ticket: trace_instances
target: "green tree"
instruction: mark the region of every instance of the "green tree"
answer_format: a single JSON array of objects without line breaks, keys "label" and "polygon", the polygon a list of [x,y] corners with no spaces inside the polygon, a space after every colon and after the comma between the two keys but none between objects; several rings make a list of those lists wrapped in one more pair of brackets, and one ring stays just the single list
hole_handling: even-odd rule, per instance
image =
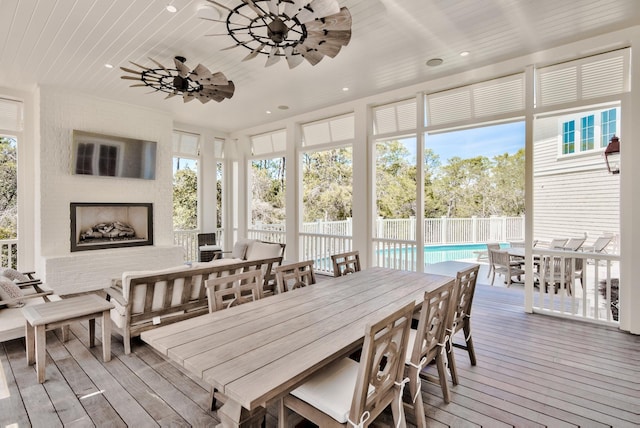
[{"label": "green tree", "polygon": [[275,224],[284,222],[285,218],[285,187],[284,158],[277,158],[273,159],[252,161],[252,210],[252,223]]},{"label": "green tree", "polygon": [[352,148],[338,148],[334,149],[314,152],[304,153],[302,162],[303,174],[303,188],[304,222],[311,222],[319,219],[331,221],[344,220],[352,216]]},{"label": "green tree", "polygon": [[17,239],[17,163],[16,140],[4,137],[0,137],[0,239]]},{"label": "green tree", "polygon": [[179,230],[190,230],[197,229],[198,225],[197,218],[198,203],[197,198],[197,173],[189,167],[185,167],[174,172],[173,187],[173,215],[174,229]]},{"label": "green tree", "polygon": [[408,218],[416,215],[416,187],[417,169],[414,158],[406,147],[400,141],[395,140],[376,144],[377,163],[376,172],[376,196],[378,215],[384,218]]},{"label": "green tree", "polygon": [[471,158],[463,159],[459,157],[454,157],[450,159],[448,164],[441,167],[433,185],[434,195],[443,205],[443,210],[440,214],[447,217],[457,217],[486,216],[486,206],[485,195],[489,181],[491,165],[491,161],[483,155]]},{"label": "green tree", "polygon": [[489,215],[517,216],[525,213],[524,189],[525,177],[525,154],[524,148],[512,155],[507,153],[493,157],[493,162],[490,191],[488,195],[487,207]]}]

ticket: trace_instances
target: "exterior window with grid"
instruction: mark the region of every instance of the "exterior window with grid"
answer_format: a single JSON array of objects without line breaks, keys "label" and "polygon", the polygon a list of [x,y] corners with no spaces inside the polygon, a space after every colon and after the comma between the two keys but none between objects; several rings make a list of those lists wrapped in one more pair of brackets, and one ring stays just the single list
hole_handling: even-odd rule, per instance
[{"label": "exterior window with grid", "polygon": [[581,144],[581,151],[594,150],[594,115],[589,115],[581,118],[581,136],[580,140]]},{"label": "exterior window with grid", "polygon": [[607,146],[611,138],[619,129],[620,107],[613,107],[604,109],[594,109],[589,111],[567,115],[561,118],[559,122],[559,136],[560,152],[561,156],[592,152],[601,150]]},{"label": "exterior window with grid", "polygon": [[575,152],[575,121],[569,121],[563,123],[562,138],[562,154],[569,154]]},{"label": "exterior window with grid", "polygon": [[606,147],[611,139],[617,132],[617,109],[614,108],[601,112],[601,127],[602,131],[601,140],[601,147]]}]

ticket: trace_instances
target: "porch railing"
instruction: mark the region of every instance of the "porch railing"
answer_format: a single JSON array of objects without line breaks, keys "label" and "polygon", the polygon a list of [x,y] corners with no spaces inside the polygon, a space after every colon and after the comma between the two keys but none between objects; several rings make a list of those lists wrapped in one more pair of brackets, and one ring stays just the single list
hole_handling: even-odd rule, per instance
[{"label": "porch railing", "polygon": [[0,240],[0,268],[10,268],[17,269],[17,253],[18,239],[9,239],[5,240]]},{"label": "porch railing", "polygon": [[532,250],[537,261],[546,259],[550,262],[538,262],[536,269],[540,271],[539,276],[543,278],[548,277],[547,271],[551,271],[553,264],[559,267],[554,277],[558,282],[549,285],[547,290],[538,283],[533,295],[533,311],[539,313],[614,325],[619,324],[619,298],[618,293],[620,256],[600,253],[565,251],[536,248]]}]

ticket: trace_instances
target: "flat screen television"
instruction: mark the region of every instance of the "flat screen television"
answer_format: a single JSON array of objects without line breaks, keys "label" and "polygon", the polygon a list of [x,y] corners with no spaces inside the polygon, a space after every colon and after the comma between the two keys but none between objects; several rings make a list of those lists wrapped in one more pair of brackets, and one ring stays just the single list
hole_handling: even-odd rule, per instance
[{"label": "flat screen television", "polygon": [[72,174],[83,175],[117,177],[147,179],[151,180],[155,179],[156,159],[156,153],[157,143],[153,141],[105,135],[77,130],[73,130],[73,145]]}]

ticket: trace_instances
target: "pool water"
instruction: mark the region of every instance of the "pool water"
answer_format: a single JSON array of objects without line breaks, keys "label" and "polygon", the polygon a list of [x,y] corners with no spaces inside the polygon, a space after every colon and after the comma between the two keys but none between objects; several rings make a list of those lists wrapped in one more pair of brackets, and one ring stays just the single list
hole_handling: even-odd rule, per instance
[{"label": "pool water", "polygon": [[[429,245],[424,247],[424,264],[430,264],[447,261],[467,259],[477,259],[478,255],[476,252],[486,250],[486,244],[482,243],[478,244],[467,244],[445,245]],[[416,248],[411,248],[395,251],[392,250],[391,253],[404,253],[408,251],[414,252]],[[501,248],[505,248],[509,245],[505,243],[501,243]],[[405,253],[401,255],[406,257]]]}]

